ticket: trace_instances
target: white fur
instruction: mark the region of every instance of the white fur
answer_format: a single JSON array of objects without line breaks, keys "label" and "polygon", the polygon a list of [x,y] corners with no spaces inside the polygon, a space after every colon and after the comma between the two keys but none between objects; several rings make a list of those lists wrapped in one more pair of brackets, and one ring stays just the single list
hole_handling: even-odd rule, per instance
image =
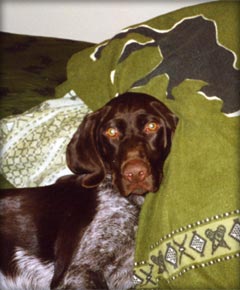
[{"label": "white fur", "polygon": [[9,276],[5,276],[4,274],[0,272],[0,289],[3,290],[50,290],[50,284],[53,274],[53,270],[54,268],[53,263],[43,263],[37,258],[28,254],[24,249],[17,248],[15,253],[14,262],[16,262],[17,276],[13,277]]}]

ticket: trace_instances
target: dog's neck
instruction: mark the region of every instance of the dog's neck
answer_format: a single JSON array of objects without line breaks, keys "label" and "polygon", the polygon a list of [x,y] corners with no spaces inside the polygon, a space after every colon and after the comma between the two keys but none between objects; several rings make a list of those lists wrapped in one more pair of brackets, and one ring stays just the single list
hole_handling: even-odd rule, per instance
[{"label": "dog's neck", "polygon": [[[99,186],[100,190],[109,189],[113,190],[114,194],[118,194],[121,195],[119,191],[116,186],[115,186],[113,182],[112,175],[110,174],[106,174],[105,178],[101,184]],[[141,208],[143,204],[145,199],[145,195],[140,195],[132,194],[126,197],[122,196],[122,197],[127,199],[130,203],[136,206],[140,209]]]}]

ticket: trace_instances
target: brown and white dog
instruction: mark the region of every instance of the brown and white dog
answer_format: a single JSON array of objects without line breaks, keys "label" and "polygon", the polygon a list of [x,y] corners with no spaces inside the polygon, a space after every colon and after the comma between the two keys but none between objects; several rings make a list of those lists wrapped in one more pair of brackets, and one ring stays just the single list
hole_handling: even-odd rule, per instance
[{"label": "brown and white dog", "polygon": [[146,94],[134,93],[126,93],[112,100],[99,110],[86,116],[67,148],[67,164],[74,174],[69,176],[63,177],[54,184],[46,187],[2,190],[0,198],[0,290],[7,290],[34,289],[38,290],[57,289],[128,289],[134,287],[133,272],[134,250],[134,244],[140,208],[143,202],[145,193],[158,191],[163,175],[163,164],[170,150],[172,137],[176,127],[177,119],[160,101]]}]

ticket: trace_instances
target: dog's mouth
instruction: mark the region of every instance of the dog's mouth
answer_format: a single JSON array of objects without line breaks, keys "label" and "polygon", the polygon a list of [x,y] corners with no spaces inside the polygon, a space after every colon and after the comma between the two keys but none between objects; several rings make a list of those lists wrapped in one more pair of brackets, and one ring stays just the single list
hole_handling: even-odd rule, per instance
[{"label": "dog's mouth", "polygon": [[143,195],[149,192],[150,191],[142,187],[137,187],[131,190],[131,188],[128,193],[127,191],[127,195],[133,194],[138,195]]},{"label": "dog's mouth", "polygon": [[154,186],[154,182],[152,176],[150,175],[147,181],[139,183],[129,183],[127,182],[123,179],[119,177],[119,182],[114,182],[117,187],[122,195],[124,196],[137,195],[144,195],[150,192],[155,192],[157,191],[159,187],[155,185]]},{"label": "dog's mouth", "polygon": [[151,175],[149,175],[147,179],[143,182],[135,183],[130,183],[128,182],[124,179],[119,176],[118,177],[115,175],[112,181],[118,189],[121,194],[122,195],[127,197],[131,195],[136,195],[140,196],[141,195],[143,196],[150,192],[154,193],[155,191],[156,193],[159,188],[159,185],[154,180],[153,176]]},{"label": "dog's mouth", "polygon": [[154,184],[156,183],[151,172],[152,171],[149,163],[144,160],[138,159],[132,159],[125,162],[121,169],[121,175],[115,176],[114,182],[119,189],[120,193],[125,196],[128,196],[132,194],[137,195],[144,195],[149,192],[155,192],[159,188]]},{"label": "dog's mouth", "polygon": [[153,184],[152,177],[150,174],[147,179],[142,182],[130,183],[123,180],[123,186],[125,190],[125,195],[135,194],[138,195],[143,195],[151,191],[155,191],[152,184]]},{"label": "dog's mouth", "polygon": [[139,159],[133,159],[126,161],[123,165],[121,170],[123,179],[122,182],[127,194],[143,194],[151,190],[152,178],[151,179],[150,169],[149,162],[148,164],[145,160]]}]

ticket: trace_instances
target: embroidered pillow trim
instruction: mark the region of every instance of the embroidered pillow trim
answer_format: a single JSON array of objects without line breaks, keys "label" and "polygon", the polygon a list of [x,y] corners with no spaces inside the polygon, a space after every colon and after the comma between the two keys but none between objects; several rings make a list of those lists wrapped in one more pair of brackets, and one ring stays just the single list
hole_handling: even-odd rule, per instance
[{"label": "embroidered pillow trim", "polygon": [[134,277],[136,284],[142,287],[155,287],[162,278],[168,282],[172,281],[182,276],[188,271],[213,265],[217,263],[240,257],[240,210],[236,210],[211,217],[180,228],[175,230],[163,237],[157,242],[150,246],[149,259],[146,261],[135,262],[135,266]]}]

